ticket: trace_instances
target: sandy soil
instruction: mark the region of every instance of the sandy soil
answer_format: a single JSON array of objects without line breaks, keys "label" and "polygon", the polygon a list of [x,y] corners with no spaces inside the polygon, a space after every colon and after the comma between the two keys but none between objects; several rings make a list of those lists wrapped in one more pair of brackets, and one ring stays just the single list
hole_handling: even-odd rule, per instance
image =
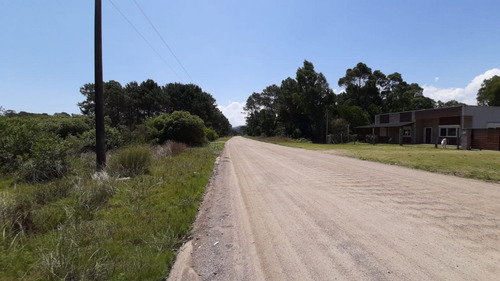
[{"label": "sandy soil", "polygon": [[193,238],[181,252],[169,280],[498,280],[500,273],[500,185],[353,159],[320,152],[278,146],[235,137],[228,142],[218,162],[215,175],[207,191],[194,227]]}]

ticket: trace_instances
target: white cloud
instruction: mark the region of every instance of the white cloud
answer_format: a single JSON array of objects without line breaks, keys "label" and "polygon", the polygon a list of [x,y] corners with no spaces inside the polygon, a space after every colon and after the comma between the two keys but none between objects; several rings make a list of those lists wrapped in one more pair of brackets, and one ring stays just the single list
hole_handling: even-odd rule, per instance
[{"label": "white cloud", "polygon": [[434,80],[436,82],[438,82],[440,79],[440,77],[435,77]]},{"label": "white cloud", "polygon": [[500,69],[495,68],[490,70],[489,70],[484,73],[477,76],[464,88],[447,88],[443,89],[427,84],[423,85],[424,95],[437,101],[440,100],[444,103],[453,99],[470,105],[476,105],[477,103],[476,96],[477,98],[477,93],[480,88],[483,81],[492,77],[496,75],[500,75]]},{"label": "white cloud", "polygon": [[225,106],[219,105],[218,107],[221,111],[226,117],[229,121],[233,127],[244,125],[245,125],[246,121],[245,119],[246,115],[243,108],[244,108],[245,104],[244,102],[233,102],[229,101],[227,106]]}]

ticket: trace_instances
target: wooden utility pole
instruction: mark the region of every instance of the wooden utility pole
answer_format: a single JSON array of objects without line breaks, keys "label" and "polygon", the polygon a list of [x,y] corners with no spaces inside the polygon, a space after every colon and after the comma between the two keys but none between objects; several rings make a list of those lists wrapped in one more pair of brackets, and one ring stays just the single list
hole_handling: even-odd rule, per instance
[{"label": "wooden utility pole", "polygon": [[101,171],[105,168],[106,162],[105,132],[104,123],[103,100],[103,77],[102,54],[102,9],[101,0],[96,0],[95,3],[95,65],[95,109],[96,131],[96,153],[97,171]]}]

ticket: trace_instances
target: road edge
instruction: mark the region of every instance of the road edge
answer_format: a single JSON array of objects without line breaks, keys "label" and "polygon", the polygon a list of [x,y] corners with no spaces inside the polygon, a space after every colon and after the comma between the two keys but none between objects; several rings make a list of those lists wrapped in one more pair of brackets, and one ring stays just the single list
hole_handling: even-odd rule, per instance
[{"label": "road edge", "polygon": [[[193,254],[192,238],[183,244],[180,248],[177,254],[176,259],[168,275],[164,280],[170,281],[185,280],[191,280],[195,281],[199,280],[198,275],[192,266],[192,252]],[[220,159],[220,154],[215,160],[213,169],[207,185],[206,185],[204,193],[198,209],[198,213],[195,220],[191,226],[195,225],[197,221],[201,218],[203,211],[202,207],[208,194],[211,190],[213,186],[214,181],[218,171]]]}]

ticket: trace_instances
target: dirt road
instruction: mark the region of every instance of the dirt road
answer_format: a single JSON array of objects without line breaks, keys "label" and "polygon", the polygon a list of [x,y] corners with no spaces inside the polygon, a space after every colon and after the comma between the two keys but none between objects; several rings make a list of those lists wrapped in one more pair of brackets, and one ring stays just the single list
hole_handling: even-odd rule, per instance
[{"label": "dirt road", "polygon": [[217,173],[208,189],[194,228],[193,239],[184,249],[170,276],[171,280],[450,280],[500,280],[500,185],[436,174],[342,157],[326,153],[283,147],[235,137],[228,142],[218,164]]}]

